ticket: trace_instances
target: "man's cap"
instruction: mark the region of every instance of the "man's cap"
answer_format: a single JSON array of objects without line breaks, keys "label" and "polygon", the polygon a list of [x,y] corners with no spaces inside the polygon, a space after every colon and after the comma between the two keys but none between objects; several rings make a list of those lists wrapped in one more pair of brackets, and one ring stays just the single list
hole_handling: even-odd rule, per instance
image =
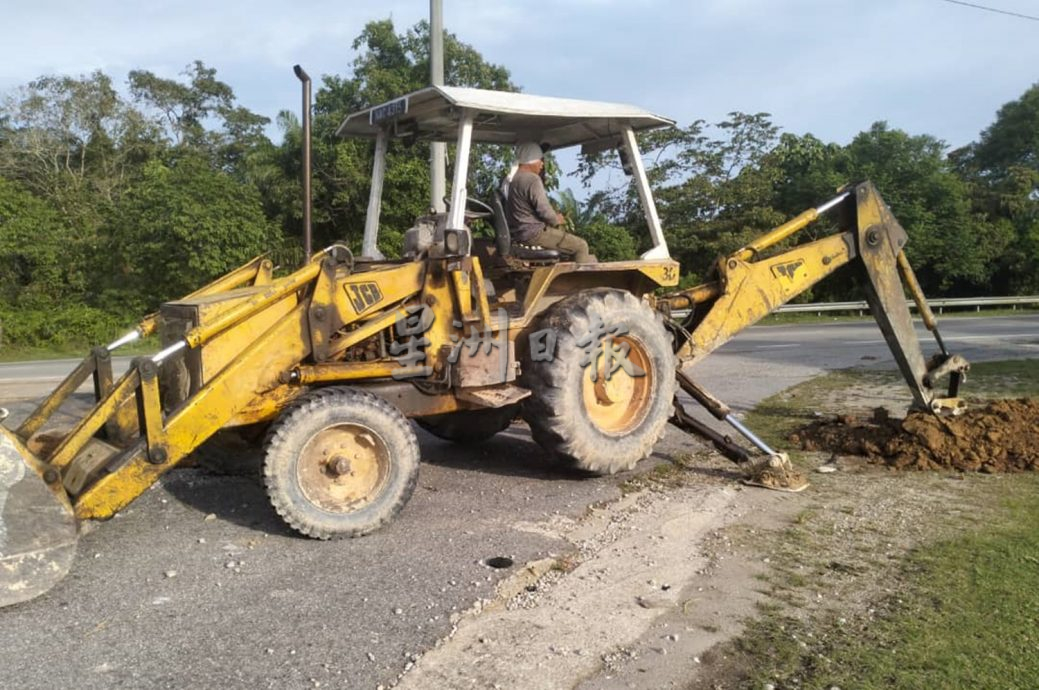
[{"label": "man's cap", "polygon": [[540,144],[528,141],[520,143],[516,146],[516,155],[518,164],[528,164],[541,160],[544,156]]}]

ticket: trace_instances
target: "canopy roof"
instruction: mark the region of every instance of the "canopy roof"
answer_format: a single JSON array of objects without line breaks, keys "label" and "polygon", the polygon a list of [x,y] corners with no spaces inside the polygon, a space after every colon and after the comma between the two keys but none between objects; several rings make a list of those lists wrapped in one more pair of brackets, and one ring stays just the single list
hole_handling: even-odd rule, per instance
[{"label": "canopy roof", "polygon": [[431,86],[385,103],[349,115],[338,128],[337,135],[345,137],[375,137],[380,128],[386,127],[393,137],[454,142],[457,138],[459,120],[464,109],[475,112],[472,142],[513,144],[526,140],[548,145],[553,149],[617,138],[626,126],[638,131],[673,125],[673,121],[632,105],[541,96],[528,94],[446,86]]}]

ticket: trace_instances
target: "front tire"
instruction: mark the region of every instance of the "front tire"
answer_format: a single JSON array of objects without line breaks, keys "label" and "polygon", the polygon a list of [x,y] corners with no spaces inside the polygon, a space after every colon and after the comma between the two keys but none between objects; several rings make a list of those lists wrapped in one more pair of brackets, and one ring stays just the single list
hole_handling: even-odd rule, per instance
[{"label": "front tire", "polygon": [[[584,291],[555,304],[540,318],[537,329],[550,329],[556,333],[556,345],[551,361],[524,361],[524,380],[532,395],[524,402],[523,415],[531,429],[534,440],[563,464],[599,474],[610,474],[634,467],[638,461],[648,456],[663,435],[671,414],[676,385],[675,373],[676,362],[670,339],[660,316],[632,294],[615,288]],[[597,341],[606,352],[605,340],[588,337],[598,332],[609,336],[616,347],[627,348],[627,360],[634,367],[621,366],[607,379],[605,355],[587,361],[589,352]]]},{"label": "front tire", "polygon": [[276,511],[289,526],[306,536],[322,539],[362,536],[376,530],[395,516],[409,499],[417,482],[420,454],[413,427],[398,409],[383,399],[369,393],[344,387],[329,387],[309,393],[293,403],[271,427],[267,438],[263,474],[269,498]]}]

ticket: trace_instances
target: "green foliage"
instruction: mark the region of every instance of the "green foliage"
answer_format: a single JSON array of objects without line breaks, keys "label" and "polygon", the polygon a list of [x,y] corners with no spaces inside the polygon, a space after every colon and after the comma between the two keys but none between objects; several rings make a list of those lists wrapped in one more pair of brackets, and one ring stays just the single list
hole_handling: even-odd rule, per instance
[{"label": "green foliage", "polygon": [[926,135],[912,136],[879,123],[857,137],[848,148],[847,173],[856,177],[872,179],[896,215],[911,234],[906,251],[924,285],[945,293],[958,285],[962,286],[958,292],[972,292],[988,283],[995,260],[1003,253],[1011,240],[1001,228],[972,213],[967,185],[953,173],[943,155],[944,143]]},{"label": "green foliage", "polygon": [[571,190],[563,190],[558,196],[554,205],[566,218],[568,231],[577,234],[588,242],[591,253],[597,257],[599,261],[614,261],[634,259],[638,257],[637,245],[631,233],[623,227],[610,224],[606,217],[590,205],[582,205],[576,198]]},{"label": "green foliage", "polygon": [[24,308],[45,307],[64,299],[83,299],[87,277],[81,255],[86,243],[74,236],[57,210],[13,182],[0,178],[0,302]]},{"label": "green foliage", "polygon": [[[188,83],[160,78],[146,71],[130,73],[131,101],[120,97],[108,76],[98,71],[84,77],[44,76],[7,96],[0,107],[0,302],[8,345],[100,341],[162,300],[195,290],[199,284],[266,250],[279,239],[260,199],[260,184],[252,184],[254,152],[272,146],[261,129],[267,120],[237,105],[231,87],[216,79],[216,72],[197,61],[187,70]],[[257,178],[269,171],[257,166]]]},{"label": "green foliage", "polygon": [[1011,239],[1006,252],[998,259],[992,287],[999,292],[1031,293],[1039,289],[1039,83],[1031,87],[1018,99],[1004,105],[997,114],[995,122],[983,132],[978,142],[950,154],[960,174],[970,186],[975,212],[998,220],[1003,230]]},{"label": "green foliage", "polygon": [[79,78],[45,76],[6,96],[0,107],[0,176],[19,183],[60,211],[70,225],[81,226],[86,233],[96,227],[137,163],[152,154],[156,130],[118,96],[109,77],[99,71]]},{"label": "green foliage", "polygon": [[661,181],[657,194],[659,210],[672,253],[681,263],[685,271],[706,274],[718,256],[730,253],[763,232],[784,220],[784,214],[772,207],[773,190],[779,181],[780,171],[769,156],[775,146],[778,130],[766,113],[748,114],[734,112],[713,128],[719,135],[711,136],[704,122],[695,122],[686,129],[658,132],[645,139],[659,162],[654,165],[652,175]]},{"label": "green foliage", "polygon": [[[230,86],[216,78],[216,70],[205,66],[201,61],[195,61],[181,74],[189,79],[187,83],[159,77],[147,70],[132,70],[128,76],[130,91],[136,103],[152,115],[152,120],[161,125],[167,140],[179,147],[208,152],[214,166],[232,172],[237,171],[248,151],[267,140],[262,129],[271,121],[236,104],[234,94]],[[207,122],[215,118],[219,122],[219,130],[207,128]]]},{"label": "green foliage", "polygon": [[778,150],[781,165],[793,168],[782,177],[795,185],[779,202],[796,200],[800,206],[786,207],[792,215],[833,195],[836,184],[868,179],[873,182],[909,235],[906,252],[928,294],[976,294],[985,289],[997,260],[1006,250],[1012,239],[1004,227],[973,211],[968,185],[954,172],[945,156],[943,142],[927,135],[914,136],[888,127],[885,123],[875,123],[870,129],[857,135],[847,147],[822,147],[810,136],[802,143],[791,137],[785,138]]},{"label": "green foliage", "polygon": [[15,308],[0,304],[0,347],[6,350],[9,346],[54,347],[73,345],[84,347],[110,341],[113,335],[126,330],[127,321],[107,311],[87,306],[77,302],[65,303],[58,302],[49,307]]},{"label": "green foliage", "polygon": [[[766,114],[731,113],[727,119],[711,128],[700,120],[684,128],[642,134],[641,143],[671,251],[688,274],[708,275],[717,257],[734,251],[765,231],[834,196],[839,187],[866,179],[872,180],[909,235],[907,253],[926,292],[932,295],[983,295],[994,285],[1005,285],[1004,293],[1038,286],[1035,237],[1039,236],[1036,178],[1016,160],[1001,178],[999,194],[985,208],[978,202],[978,182],[965,177],[953,158],[946,157],[944,143],[928,135],[911,135],[878,122],[844,146],[823,142],[811,135],[781,134]],[[646,236],[637,198],[628,188],[595,194],[591,202],[615,224],[624,225],[636,237]],[[824,281],[801,299],[847,299],[860,295],[860,289],[846,281]],[[825,219],[801,232],[794,241],[809,241],[836,229]],[[584,161],[580,172],[586,181],[611,163],[603,156]],[[1020,125],[1020,111],[1012,109]]]},{"label": "green foliage", "polygon": [[623,227],[611,224],[604,218],[596,218],[587,224],[575,229],[576,233],[588,242],[591,253],[597,257],[599,261],[615,261],[637,259],[638,253],[635,242],[631,234]]},{"label": "green foliage", "polygon": [[103,230],[103,258],[107,263],[105,296],[126,310],[139,311],[154,309],[161,301],[188,293],[223,273],[270,249],[278,236],[265,216],[257,191],[210,167],[203,158],[188,155],[164,164],[154,160],[144,167],[140,181],[124,194]]},{"label": "green foliage", "polygon": [[[374,146],[371,142],[335,137],[335,131],[347,114],[429,85],[428,26],[424,21],[399,34],[390,19],[368,23],[352,45],[358,52],[350,76],[325,75],[316,93],[313,125],[314,197],[313,222],[315,242],[319,246],[342,240],[359,250],[367,208]],[[388,256],[398,256],[403,232],[429,210],[429,145],[394,141],[389,144],[380,226],[380,250]],[[455,35],[446,32],[444,38],[446,84],[504,90],[517,90],[504,66],[487,63],[474,48],[458,40]],[[285,112],[278,120],[286,132],[282,144],[259,158],[264,165],[276,164],[290,184],[276,188],[291,210],[281,215],[284,230],[291,235],[298,235],[301,210],[293,198],[298,198],[300,134],[298,120]],[[506,164],[488,148],[476,146],[470,168],[470,189],[487,190],[493,180],[500,180]],[[253,170],[273,170],[262,165]]]},{"label": "green foliage", "polygon": [[[0,307],[8,317],[8,333],[34,342],[49,337],[42,316],[52,305],[70,327],[87,333],[91,324],[128,321],[167,298],[178,296],[260,252],[272,251],[281,263],[294,264],[300,256],[302,135],[298,116],[283,111],[276,120],[284,135],[276,144],[264,134],[268,119],[243,107],[214,69],[196,60],[173,80],[145,70],[131,70],[125,97],[105,73],[42,76],[0,99]],[[871,177],[910,235],[909,254],[930,294],[1039,291],[1039,84],[1002,109],[978,142],[946,156],[943,143],[927,135],[911,135],[878,123],[846,145],[780,132],[767,113],[733,113],[714,126],[698,120],[685,127],[648,132],[639,136],[671,251],[683,263],[683,285],[709,275],[716,257],[733,251],[757,235],[829,197],[839,185]],[[428,85],[428,24],[421,22],[400,32],[388,18],[368,23],[353,42],[356,55],[347,74],[322,76],[316,92],[313,129],[313,222],[316,247],[343,241],[358,250],[367,213],[373,142],[337,139],[334,132],[347,114]],[[639,200],[625,177],[617,176],[625,184],[597,191],[582,204],[569,192],[560,193],[558,204],[601,260],[633,258],[649,244]],[[396,141],[389,146],[379,243],[384,255],[397,256],[402,234],[429,206],[428,144]],[[476,49],[447,32],[444,39],[446,84],[517,91],[505,66],[488,63]],[[474,195],[484,194],[502,178],[512,156],[510,149],[480,145],[473,148],[468,186]],[[578,172],[586,182],[618,163],[612,151],[582,161]],[[849,297],[858,293],[843,280],[821,283],[812,298]],[[548,187],[555,190],[561,170],[550,156]],[[822,224],[800,236],[806,240],[829,229]]]},{"label": "green foliage", "polygon": [[1021,97],[1002,106],[998,112],[995,122],[983,132],[977,144],[971,147],[970,166],[992,179],[999,180],[1009,177],[1016,166],[1039,171],[1039,82],[1028,89]]}]

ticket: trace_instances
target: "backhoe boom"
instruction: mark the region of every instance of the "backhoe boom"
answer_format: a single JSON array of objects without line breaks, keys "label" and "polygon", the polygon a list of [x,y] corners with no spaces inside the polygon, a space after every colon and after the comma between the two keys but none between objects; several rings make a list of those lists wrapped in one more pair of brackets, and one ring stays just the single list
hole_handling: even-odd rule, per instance
[{"label": "backhoe boom", "polygon": [[[679,327],[689,335],[677,352],[684,365],[699,361],[744,330],[845,265],[854,264],[861,274],[866,300],[914,397],[914,407],[938,413],[945,411],[956,413],[965,405],[956,397],[960,381],[969,366],[964,358],[948,353],[937,329],[937,324],[903,251],[908,237],[872,184],[865,182],[849,187],[832,200],[776,228],[716,263],[712,281],[662,298],[664,311],[691,309],[690,316]],[[765,257],[761,255],[831,210],[839,212],[839,229],[835,234]],[[940,352],[926,362],[904,297],[907,286],[927,327],[935,336]],[[934,389],[937,377],[950,374],[950,386],[945,396]]]}]

